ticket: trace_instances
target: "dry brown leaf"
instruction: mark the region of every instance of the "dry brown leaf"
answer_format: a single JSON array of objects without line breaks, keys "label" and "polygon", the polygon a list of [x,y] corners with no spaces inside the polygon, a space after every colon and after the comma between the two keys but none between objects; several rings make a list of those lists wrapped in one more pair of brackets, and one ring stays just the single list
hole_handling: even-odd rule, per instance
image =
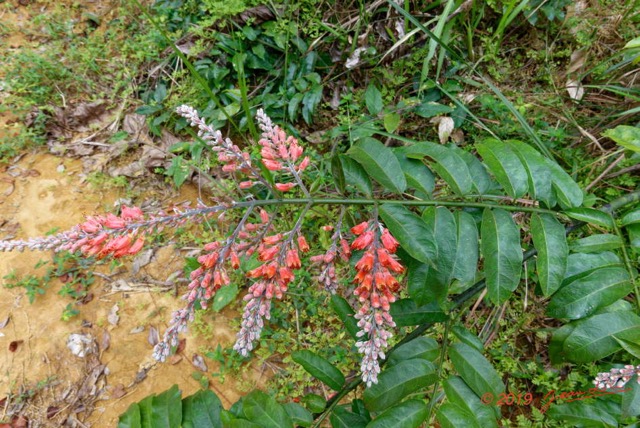
[{"label": "dry brown leaf", "polygon": [[439,139],[442,144],[446,143],[454,129],[454,122],[452,118],[448,117],[442,117],[439,122],[438,127],[438,133]]},{"label": "dry brown leaf", "polygon": [[100,347],[102,351],[103,352],[109,349],[111,337],[109,332],[106,329],[103,333],[102,338],[100,345]]},{"label": "dry brown leaf", "polygon": [[122,383],[118,383],[113,389],[110,398],[113,399],[117,399],[122,397],[127,394],[126,393],[126,389],[125,387]]},{"label": "dry brown leaf", "polygon": [[586,61],[587,55],[587,49],[581,49],[576,51],[571,54],[570,61],[569,65],[566,71],[567,75],[580,72],[584,65]]},{"label": "dry brown leaf", "polygon": [[19,346],[20,345],[25,341],[23,340],[17,340],[15,341],[11,341],[8,348],[10,352],[16,352]]},{"label": "dry brown leaf", "polygon": [[566,89],[571,99],[579,101],[583,98],[585,92],[583,86],[580,82],[576,80],[568,79],[566,85]]}]

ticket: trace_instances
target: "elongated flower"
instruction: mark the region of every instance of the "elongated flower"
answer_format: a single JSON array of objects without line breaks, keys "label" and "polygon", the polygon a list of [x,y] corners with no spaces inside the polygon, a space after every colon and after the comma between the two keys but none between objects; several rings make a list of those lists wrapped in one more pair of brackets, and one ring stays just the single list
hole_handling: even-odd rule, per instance
[{"label": "elongated flower", "polygon": [[625,365],[623,369],[615,368],[611,369],[609,372],[599,373],[593,382],[599,390],[600,389],[621,388],[627,384],[635,374],[638,384],[640,384],[640,365],[636,366],[630,365]]}]

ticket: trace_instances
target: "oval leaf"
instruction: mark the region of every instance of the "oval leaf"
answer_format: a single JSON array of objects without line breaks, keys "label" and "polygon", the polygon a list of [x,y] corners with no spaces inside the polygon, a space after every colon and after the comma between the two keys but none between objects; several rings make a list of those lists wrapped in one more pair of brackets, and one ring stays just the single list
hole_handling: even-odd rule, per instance
[{"label": "oval leaf", "polygon": [[583,401],[575,401],[573,402],[557,405],[552,405],[547,413],[549,418],[558,421],[562,421],[570,424],[570,426],[599,427],[619,427],[618,423],[615,417],[610,414],[606,409],[600,407],[595,404],[587,403]]},{"label": "oval leaf", "polygon": [[598,234],[575,240],[570,247],[573,252],[589,253],[593,253],[612,250],[622,247],[624,244],[622,240],[619,236],[611,234]]},{"label": "oval leaf", "polygon": [[582,204],[584,196],[582,190],[578,185],[555,161],[545,158],[546,163],[551,175],[552,185],[559,203],[563,209],[578,207]]},{"label": "oval leaf", "polygon": [[365,103],[370,114],[372,115],[376,115],[381,112],[384,106],[381,92],[378,89],[375,85],[371,84],[367,88],[365,92]]},{"label": "oval leaf", "polygon": [[402,345],[393,351],[388,357],[388,366],[394,365],[406,360],[417,359],[424,359],[433,362],[438,356],[440,352],[440,346],[437,341],[431,338],[423,337],[419,337]]},{"label": "oval leaf", "polygon": [[624,215],[621,220],[621,224],[624,226],[628,226],[634,224],[639,224],[640,222],[640,209],[636,209],[636,210],[630,212]]},{"label": "oval leaf", "polygon": [[448,402],[457,405],[474,416],[475,422],[479,423],[482,427],[498,428],[498,424],[494,413],[488,405],[483,403],[480,399],[459,376],[450,376],[444,381],[443,386]]},{"label": "oval leaf", "polygon": [[246,418],[250,421],[256,423],[262,427],[267,428],[293,428],[293,424],[291,420],[283,406],[276,402],[274,398],[259,390],[254,390],[244,397],[242,403],[242,410]]},{"label": "oval leaf", "polygon": [[355,312],[349,304],[347,300],[336,294],[332,294],[330,304],[334,311],[338,316],[353,339],[358,339],[357,333],[360,330],[354,317]]},{"label": "oval leaf", "polygon": [[587,223],[598,225],[609,229],[613,228],[614,224],[611,215],[602,211],[590,208],[580,207],[582,208],[575,208],[563,211],[563,214],[565,214],[571,218],[577,220]]},{"label": "oval leaf", "polygon": [[423,421],[428,417],[429,410],[425,403],[419,400],[413,399],[401,403],[385,411],[375,418],[372,422],[367,425],[367,428],[416,428],[422,425]]},{"label": "oval leaf", "polygon": [[360,192],[367,196],[372,196],[372,184],[365,170],[355,161],[349,157],[341,154],[339,154],[332,159],[332,171],[336,180],[336,183],[341,191],[344,192],[347,186],[353,186]]},{"label": "oval leaf", "polygon": [[419,306],[411,299],[401,299],[392,303],[390,309],[390,313],[397,326],[409,326],[418,325],[429,322],[432,323],[445,321],[448,319],[447,315],[443,312],[435,301],[423,306]]},{"label": "oval leaf", "polygon": [[527,172],[524,166],[518,157],[511,148],[504,143],[496,139],[491,138],[475,145],[477,150],[497,180],[511,197],[518,198],[524,195],[528,189],[528,181]]},{"label": "oval leaf", "polygon": [[379,213],[390,232],[398,241],[404,250],[413,258],[421,262],[432,265],[437,255],[437,247],[432,232],[423,220],[403,206],[392,204],[384,204],[379,209]]},{"label": "oval leaf", "polygon": [[222,425],[221,416],[222,405],[220,400],[211,390],[202,390],[190,396],[186,397],[182,400],[182,427],[187,428],[213,427]]},{"label": "oval leaf", "polygon": [[508,212],[501,209],[490,209],[486,208],[483,214],[481,229],[481,247],[484,258],[484,267],[487,289],[487,295],[491,302],[500,304],[507,300],[519,283],[522,267],[523,256],[521,247],[519,230]]},{"label": "oval leaf", "polygon": [[534,213],[531,218],[531,232],[534,245],[537,251],[536,267],[540,286],[544,296],[549,296],[558,290],[564,278],[567,266],[568,254],[569,250],[566,240],[565,229],[554,216],[547,214],[540,214]]},{"label": "oval leaf", "polygon": [[393,151],[399,162],[403,171],[408,186],[417,190],[423,193],[430,198],[435,186],[435,181],[433,173],[428,169],[424,163],[418,160],[406,157],[405,153],[408,147],[400,147],[393,150]]},{"label": "oval leaf", "polygon": [[429,165],[441,178],[445,180],[456,194],[461,195],[469,194],[473,189],[472,181],[468,166],[463,159],[452,150],[438,144],[427,142],[422,142],[408,147],[405,153],[409,158],[423,159],[425,156],[431,158],[434,162]]},{"label": "oval leaf", "polygon": [[549,207],[555,205],[555,199],[553,194],[551,176],[545,158],[533,148],[527,144],[516,140],[509,140],[507,143],[518,157],[526,169],[528,182],[529,192],[533,198],[542,201]]},{"label": "oval leaf", "polygon": [[294,352],[292,355],[293,360],[297,363],[303,366],[304,369],[312,375],[333,389],[337,391],[341,389],[345,381],[343,374],[335,367],[325,359],[317,355],[310,351],[305,350]]},{"label": "oval leaf", "polygon": [[370,176],[388,190],[400,194],[405,190],[407,184],[402,169],[398,160],[390,149],[374,138],[367,137],[360,140],[348,150],[347,154],[361,165]]},{"label": "oval leaf", "polygon": [[455,404],[449,403],[444,403],[438,410],[436,414],[436,418],[442,428],[457,428],[462,426],[472,428],[483,428],[476,419],[474,415],[467,410]]}]

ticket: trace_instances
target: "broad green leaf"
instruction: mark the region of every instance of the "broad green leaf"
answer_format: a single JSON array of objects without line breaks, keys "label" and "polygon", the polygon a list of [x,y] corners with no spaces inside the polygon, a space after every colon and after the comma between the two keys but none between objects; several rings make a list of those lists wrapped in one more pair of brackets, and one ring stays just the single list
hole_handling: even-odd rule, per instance
[{"label": "broad green leaf", "polygon": [[345,326],[352,338],[357,339],[357,334],[360,328],[357,326],[357,322],[353,316],[355,312],[349,304],[347,300],[336,294],[333,294],[331,298],[330,304],[332,308],[338,316]]},{"label": "broad green leaf", "polygon": [[481,248],[484,259],[484,268],[487,287],[487,295],[490,301],[499,305],[508,299],[519,283],[521,274],[523,257],[520,241],[520,233],[511,216],[508,212],[501,209],[492,209],[486,208],[483,214],[481,229]]},{"label": "broad green leaf", "polygon": [[544,158],[551,175],[552,185],[559,203],[562,208],[565,209],[582,206],[584,195],[580,187],[557,163],[552,160]]},{"label": "broad green leaf", "polygon": [[623,226],[627,226],[640,223],[640,209],[636,209],[624,215],[621,220],[621,225]]},{"label": "broad green leaf", "polygon": [[351,410],[355,413],[363,417],[369,421],[371,420],[371,416],[370,413],[366,407],[364,402],[362,399],[356,398],[351,401]]},{"label": "broad green leaf", "polygon": [[479,255],[479,241],[478,230],[474,218],[468,213],[461,211],[455,213],[457,228],[456,234],[457,238],[457,256],[454,264],[453,277],[467,284],[473,282],[476,274]]},{"label": "broad green leaf", "polygon": [[406,360],[417,359],[424,359],[433,362],[438,356],[440,352],[440,346],[437,341],[431,338],[423,337],[419,337],[402,345],[393,351],[388,357],[387,362],[388,367],[399,363]]},{"label": "broad green leaf", "polygon": [[478,428],[483,428],[472,413],[471,413],[466,409],[452,403],[446,403],[440,406],[436,414],[436,418],[441,428],[457,428],[461,427]]},{"label": "broad green leaf", "polygon": [[119,416],[118,428],[142,428],[141,420],[141,416],[140,409],[138,403],[133,403],[128,407],[127,411]]},{"label": "broad green leaf", "polygon": [[522,196],[528,191],[528,182],[527,171],[519,158],[509,146],[497,139],[489,138],[475,145],[477,150],[497,180],[505,190],[510,197],[517,198]]},{"label": "broad green leaf", "polygon": [[625,389],[630,389],[622,394],[621,410],[623,418],[638,416],[640,415],[640,383],[634,380],[632,380],[626,384]]},{"label": "broad green leaf", "polygon": [[375,85],[369,84],[365,92],[365,103],[370,114],[374,116],[381,112],[384,106],[381,92],[378,89]]},{"label": "broad green leaf", "polygon": [[313,415],[306,409],[300,405],[296,403],[286,403],[282,405],[295,426],[310,427],[313,423]]},{"label": "broad green leaf", "polygon": [[[438,284],[429,284],[429,273],[431,269],[429,265],[419,262],[414,259],[407,256],[403,260],[408,270],[407,277],[407,287],[410,298],[414,301],[417,306],[422,306],[434,302],[443,302],[446,296],[446,288]],[[401,254],[401,250],[397,253]]]},{"label": "broad green leaf", "polygon": [[563,353],[568,360],[577,363],[585,363],[599,360],[621,349],[620,345],[613,336],[625,340],[640,341],[640,318],[635,313],[619,311],[597,315],[577,322],[575,328],[565,340],[563,346]]},{"label": "broad green leaf", "polygon": [[289,427],[293,428],[293,423],[282,405],[276,402],[274,398],[259,390],[254,390],[244,397],[243,401],[242,410],[245,416],[248,420],[257,424],[265,428],[285,428]]},{"label": "broad green leaf", "polygon": [[594,315],[614,312],[621,311],[628,311],[632,310],[633,306],[630,302],[621,299],[616,301],[612,304],[601,308],[595,311]]},{"label": "broad green leaf", "polygon": [[378,383],[372,385],[366,389],[363,395],[363,399],[367,408],[371,411],[380,412],[396,404],[401,401],[410,394],[433,384],[437,379],[434,365],[430,361],[416,359],[401,362],[391,367],[386,368],[379,374]]},{"label": "broad green leaf", "polygon": [[436,301],[423,306],[419,306],[411,299],[401,299],[392,303],[390,309],[390,313],[397,326],[410,326],[419,325],[428,322],[434,323],[444,321],[448,319],[447,315],[440,308]]},{"label": "broad green leaf", "polygon": [[566,353],[564,350],[564,343],[565,341],[575,329],[577,323],[570,323],[564,325],[553,332],[548,348],[550,360],[553,365],[557,365],[568,361]]},{"label": "broad green leaf", "polygon": [[623,349],[636,358],[640,358],[640,344],[636,342],[631,341],[624,339],[620,339],[615,336],[613,336],[614,338],[620,345]]},{"label": "broad green leaf", "polygon": [[212,308],[215,312],[219,312],[221,310],[234,300],[238,294],[238,288],[237,284],[233,283],[220,288],[214,295],[213,300]]},{"label": "broad green leaf", "polygon": [[627,231],[629,239],[629,245],[636,250],[640,251],[640,224],[637,223],[626,226]]},{"label": "broad green leaf", "polygon": [[408,186],[422,192],[430,197],[435,185],[435,181],[433,173],[427,168],[422,161],[414,159],[407,158],[405,154],[408,147],[401,147],[393,149],[393,151],[399,162],[404,173]]},{"label": "broad green leaf", "polygon": [[453,144],[446,146],[465,161],[467,165],[472,181],[473,188],[481,195],[485,194],[493,188],[499,188],[498,184],[494,181],[487,171],[485,166],[477,157]]},{"label": "broad green leaf", "polygon": [[412,399],[403,402],[395,406],[388,409],[376,417],[372,422],[367,425],[367,428],[415,428],[420,427],[427,417],[429,412],[428,407],[420,400]]},{"label": "broad green leaf", "polygon": [[611,215],[602,211],[591,208],[580,207],[562,211],[563,213],[573,219],[601,226],[609,229],[613,228],[614,224]]},{"label": "broad green leaf", "polygon": [[325,359],[307,350],[300,351],[292,352],[292,357],[295,362],[303,366],[305,370],[331,388],[337,391],[341,389],[345,381],[343,374],[335,367]]},{"label": "broad green leaf", "polygon": [[311,413],[318,413],[322,412],[325,408],[327,403],[325,399],[321,396],[313,393],[309,393],[302,397],[301,401]]},{"label": "broad green leaf", "polygon": [[454,110],[451,107],[431,101],[427,101],[417,106],[414,110],[415,114],[424,118],[428,118],[444,114],[450,113]]},{"label": "broad green leaf", "polygon": [[598,309],[606,306],[627,295],[632,290],[633,286],[626,270],[618,267],[614,267],[595,270],[590,274],[565,285],[553,295],[547,307],[547,315],[556,318],[577,319],[586,317],[592,314]]},{"label": "broad green leaf", "polygon": [[495,413],[489,405],[483,403],[480,399],[459,376],[450,376],[444,381],[443,386],[448,402],[456,405],[464,409],[468,412],[474,415],[475,420],[482,428],[497,428],[498,424],[496,418]]},{"label": "broad green leaf", "polygon": [[616,254],[611,252],[604,252],[591,254],[583,253],[578,253],[570,254],[568,258],[567,268],[564,280],[564,284],[571,282],[580,277],[584,277],[594,271],[602,268],[618,266],[623,266],[622,262]]},{"label": "broad green leaf", "polygon": [[179,428],[182,420],[182,406],[181,393],[177,385],[173,385],[170,389],[158,395],[152,395],[147,397],[138,403],[140,409],[141,419],[141,426],[144,428],[148,427],[153,428],[161,428],[165,427],[170,428]]},{"label": "broad green leaf", "polygon": [[407,184],[402,169],[398,160],[390,149],[374,138],[367,137],[360,140],[350,148],[347,154],[359,163],[371,177],[388,190],[400,194],[404,192]]},{"label": "broad green leaf", "polygon": [[405,153],[408,158],[423,159],[425,156],[431,158],[434,162],[429,163],[430,168],[434,171],[451,186],[452,190],[457,194],[463,196],[470,193],[473,188],[473,184],[468,166],[463,159],[452,150],[438,144],[427,142],[421,142],[408,147]]},{"label": "broad green leaf", "polygon": [[612,250],[622,247],[625,244],[619,236],[611,234],[597,234],[576,240],[570,245],[570,249],[574,252],[589,253],[593,253]]},{"label": "broad green leaf", "polygon": [[339,191],[344,193],[348,185],[349,186],[353,186],[362,193],[367,196],[372,196],[372,184],[365,170],[356,161],[345,155],[340,154],[332,158],[332,172]]},{"label": "broad green leaf", "polygon": [[358,414],[351,412],[342,406],[336,406],[333,410],[330,416],[330,420],[332,428],[362,428],[366,427],[368,421],[362,416]]},{"label": "broad green leaf", "polygon": [[545,158],[533,148],[527,144],[516,140],[508,140],[507,143],[517,156],[525,168],[527,174],[528,186],[529,192],[533,198],[541,201],[550,207],[555,205],[555,200],[553,195],[551,178]]},{"label": "broad green leaf", "polygon": [[432,265],[437,256],[437,248],[435,240],[432,233],[424,221],[419,217],[401,205],[389,204],[384,204],[379,209],[379,213],[385,224],[391,233],[398,241],[404,250],[413,258],[421,262]]},{"label": "broad green leaf", "polygon": [[640,128],[626,125],[619,125],[614,128],[605,131],[601,134],[616,142],[620,146],[638,153],[640,153]]},{"label": "broad green leaf", "polygon": [[[504,392],[505,388],[499,375],[486,358],[476,349],[462,343],[455,343],[450,347],[449,356],[451,361],[456,371],[473,392],[478,396],[485,394],[490,393],[495,397]],[[499,413],[497,407],[493,407],[497,417]]]},{"label": "broad green leaf", "polygon": [[424,285],[430,289],[439,291],[433,295],[441,305],[444,301],[448,293],[448,287],[453,278],[454,266],[457,259],[457,227],[454,216],[446,207],[429,207],[424,210],[422,218],[431,230],[436,242],[438,250],[437,258],[434,262],[436,267],[430,268],[426,272]]},{"label": "broad green leaf", "polygon": [[537,251],[536,265],[539,283],[544,296],[550,296],[559,288],[565,275],[567,264],[569,250],[566,240],[565,229],[553,215],[547,214],[540,214],[534,213],[531,218],[531,232],[534,245]]},{"label": "broad green leaf", "polygon": [[464,327],[459,325],[457,325],[452,328],[452,331],[457,338],[462,342],[474,348],[480,352],[484,351],[484,345],[482,341],[474,334]]},{"label": "broad green leaf", "polygon": [[388,133],[393,133],[398,127],[400,123],[400,116],[398,113],[392,112],[393,113],[388,113],[384,115],[383,120],[383,125],[385,129]]},{"label": "broad green leaf", "polygon": [[216,394],[209,390],[201,390],[190,396],[186,397],[182,400],[182,428],[218,427],[222,425],[221,416],[222,404]]},{"label": "broad green leaf", "polygon": [[568,423],[572,426],[597,427],[619,427],[618,423],[615,417],[603,409],[593,404],[587,403],[583,401],[576,401],[559,405],[553,404],[546,414],[551,419]]}]

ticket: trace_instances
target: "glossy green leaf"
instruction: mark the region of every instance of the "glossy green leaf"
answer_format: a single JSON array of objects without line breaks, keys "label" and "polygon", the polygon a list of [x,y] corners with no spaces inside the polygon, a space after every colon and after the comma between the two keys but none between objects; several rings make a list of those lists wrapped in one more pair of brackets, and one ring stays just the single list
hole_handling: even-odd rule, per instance
[{"label": "glossy green leaf", "polygon": [[537,251],[536,266],[539,283],[544,296],[550,296],[560,287],[566,272],[568,256],[569,252],[564,227],[555,217],[549,214],[540,214],[534,213],[531,218],[531,232],[534,245]]},{"label": "glossy green leaf", "polygon": [[242,410],[245,416],[248,420],[257,424],[265,428],[285,428],[289,427],[293,428],[293,424],[284,407],[278,403],[274,398],[259,390],[254,390],[243,398]]},{"label": "glossy green leaf", "polygon": [[448,293],[448,287],[452,280],[456,261],[458,260],[457,253],[458,248],[457,241],[457,227],[454,215],[446,207],[429,207],[424,210],[422,218],[432,232],[435,239],[438,250],[437,258],[434,262],[436,267],[427,269],[425,280],[425,286],[440,291],[435,297],[440,304],[445,300]]},{"label": "glossy green leaf", "polygon": [[632,211],[625,214],[621,219],[621,225],[624,226],[628,226],[634,224],[640,224],[640,209],[637,209]]},{"label": "glossy green leaf", "polygon": [[439,284],[429,282],[430,278],[429,274],[431,269],[429,265],[419,262],[414,259],[406,256],[403,261],[408,270],[407,277],[407,287],[410,298],[414,301],[417,306],[422,306],[434,302],[443,302],[446,297],[447,288]]},{"label": "glossy green leaf", "polygon": [[342,406],[335,407],[330,416],[330,420],[332,428],[363,428],[367,426],[368,421],[362,416],[358,414],[351,412]]},{"label": "glossy green leaf", "polygon": [[548,348],[550,360],[553,365],[557,365],[568,361],[568,357],[564,349],[564,343],[575,329],[577,324],[576,322],[564,325],[553,332]]},{"label": "glossy green leaf", "polygon": [[399,162],[405,176],[408,187],[410,187],[420,191],[430,197],[435,187],[435,180],[433,174],[422,161],[414,159],[407,158],[405,153],[409,147],[401,147],[393,149],[393,151]]},{"label": "glossy green leaf", "polygon": [[425,222],[419,217],[401,205],[391,204],[384,204],[379,209],[379,213],[385,224],[391,233],[398,241],[404,250],[413,258],[421,262],[432,265],[437,256],[437,248],[435,240],[431,231]]},{"label": "glossy green leaf", "polygon": [[365,103],[370,114],[374,116],[381,112],[384,106],[381,92],[378,89],[375,85],[369,84],[365,92]]},{"label": "glossy green leaf", "polygon": [[640,358],[640,343],[618,338],[614,335],[613,337],[620,345],[623,349],[636,358]]},{"label": "glossy green leaf", "polygon": [[573,252],[589,253],[593,253],[612,250],[622,247],[625,244],[619,236],[611,234],[597,234],[582,238],[571,243],[570,248]]},{"label": "glossy green leaf", "polygon": [[343,194],[348,186],[352,186],[367,197],[372,195],[372,184],[367,173],[361,165],[354,160],[347,156],[340,154],[332,158],[332,171],[337,187]]},{"label": "glossy green leaf", "polygon": [[414,110],[415,114],[424,118],[428,118],[440,115],[449,113],[453,111],[451,107],[431,101],[427,101],[417,106]]},{"label": "glossy green leaf", "polygon": [[230,303],[235,300],[238,294],[238,288],[237,284],[233,283],[220,288],[214,295],[213,300],[212,309],[216,312],[218,312],[224,308]]},{"label": "glossy green leaf", "polygon": [[182,400],[182,428],[217,427],[222,425],[221,416],[222,405],[220,400],[215,393],[209,390],[201,390],[190,396],[186,397]]},{"label": "glossy green leaf", "polygon": [[337,391],[341,389],[345,381],[343,374],[335,367],[325,359],[308,350],[304,350],[300,351],[292,352],[292,357],[295,362],[301,365],[306,371],[331,388]]},{"label": "glossy green leaf", "polygon": [[426,305],[419,306],[411,299],[401,299],[391,304],[390,313],[397,326],[410,326],[419,325],[428,322],[441,322],[448,319],[447,315],[440,308],[436,302],[432,302]]},{"label": "glossy green leaf", "polygon": [[181,393],[177,385],[173,385],[170,389],[158,395],[152,395],[147,397],[138,403],[141,417],[141,426],[144,428],[162,428],[164,427],[171,428],[180,426],[182,419],[182,404]]},{"label": "glossy green leaf", "polygon": [[133,403],[128,407],[127,411],[119,416],[118,428],[142,428],[141,420],[141,416],[140,409],[138,403]]},{"label": "glossy green leaf", "polygon": [[330,304],[335,313],[336,313],[345,326],[352,338],[357,339],[357,334],[360,328],[357,326],[357,322],[353,316],[356,313],[347,301],[347,300],[336,294],[331,296]]},{"label": "glossy green leaf", "polygon": [[478,229],[474,218],[468,213],[461,211],[455,213],[457,229],[456,231],[457,243],[457,248],[453,271],[453,277],[466,284],[472,283],[475,279],[479,254],[479,242]]},{"label": "glossy green leaf", "polygon": [[519,283],[522,269],[523,256],[520,241],[520,233],[511,216],[508,212],[501,209],[490,209],[486,208],[483,214],[481,229],[481,248],[484,259],[484,268],[487,287],[487,295],[490,301],[499,305],[508,299]]},{"label": "glossy green leaf", "polygon": [[452,403],[446,403],[440,406],[436,414],[436,418],[441,428],[457,428],[461,427],[476,428],[483,428],[472,413],[471,413],[466,409]]},{"label": "glossy green leaf", "polygon": [[392,112],[384,115],[383,120],[383,125],[385,129],[388,133],[392,133],[397,130],[398,126],[399,126],[401,117],[398,113]]},{"label": "glossy green leaf", "polygon": [[635,313],[619,311],[597,315],[577,322],[575,328],[565,340],[563,346],[563,352],[567,359],[576,363],[585,363],[599,360],[621,349],[620,345],[613,336],[623,340],[640,341],[640,318]]},{"label": "glossy green leaf", "polygon": [[518,198],[524,195],[528,189],[528,182],[527,171],[519,158],[509,146],[497,139],[489,138],[475,145],[478,152],[495,177],[498,182],[504,188],[508,195],[514,198]]},{"label": "glossy green leaf", "polygon": [[433,362],[439,356],[440,350],[440,346],[437,341],[431,338],[423,337],[419,337],[402,345],[393,351],[388,357],[387,362],[387,366],[391,366],[406,360],[419,359],[424,359]]},{"label": "glossy green leaf", "polygon": [[407,185],[402,169],[398,160],[390,149],[374,138],[368,137],[360,140],[350,148],[347,154],[361,165],[370,176],[388,190],[399,194],[403,193]]},{"label": "glossy green leaf", "polygon": [[446,146],[465,161],[467,165],[472,181],[473,188],[476,190],[479,195],[485,194],[494,188],[499,188],[497,184],[488,173],[486,168],[478,158],[472,154],[452,144]]},{"label": "glossy green leaf", "polygon": [[616,254],[611,252],[604,252],[591,254],[585,253],[578,253],[570,254],[568,258],[567,268],[564,280],[564,284],[571,282],[580,277],[584,277],[594,271],[602,268],[618,266],[623,266],[622,262]]},{"label": "glossy green leaf", "polygon": [[626,226],[626,230],[628,234],[629,243],[630,247],[640,251],[640,224],[637,223]]},{"label": "glossy green leaf", "polygon": [[453,334],[462,342],[474,348],[480,352],[483,352],[484,348],[483,342],[474,334],[464,327],[459,325],[456,325],[451,329]]},{"label": "glossy green leaf", "polygon": [[490,405],[483,403],[480,399],[459,376],[449,376],[443,383],[443,388],[445,392],[448,402],[458,406],[474,416],[475,422],[480,424],[482,428],[497,428],[498,426],[495,413]]},{"label": "glossy green leaf", "polygon": [[633,126],[623,125],[619,125],[614,128],[605,131],[601,134],[614,141],[620,146],[638,153],[640,153],[640,128]]},{"label": "glossy green leaf", "polygon": [[636,416],[640,416],[640,384],[636,381],[632,380],[626,384],[625,389],[629,389],[622,394],[621,409],[622,417],[627,418]]},{"label": "glossy green leaf", "polygon": [[325,408],[327,403],[325,399],[321,396],[313,393],[309,393],[302,397],[301,401],[310,412],[314,413],[318,413],[322,412]]},{"label": "glossy green leaf", "polygon": [[602,408],[596,405],[582,401],[575,401],[570,403],[560,404],[552,404],[546,414],[550,419],[567,423],[571,426],[598,427],[618,427],[618,423],[615,417]]},{"label": "glossy green leaf", "polygon": [[581,207],[562,211],[564,214],[571,218],[576,220],[601,226],[607,228],[611,229],[614,225],[613,220],[610,214],[604,212],[596,209],[590,208]]},{"label": "glossy green leaf", "polygon": [[362,399],[356,398],[351,401],[351,410],[355,413],[363,417],[369,421],[371,420],[371,416],[370,413],[366,407],[364,402]]},{"label": "glossy green leaf", "polygon": [[552,185],[558,201],[561,207],[565,209],[582,206],[584,195],[579,185],[555,162],[549,159],[545,159],[551,175]]},{"label": "glossy green leaf", "polygon": [[428,157],[435,161],[428,164],[431,169],[443,179],[444,179],[454,192],[459,195],[465,195],[470,193],[473,189],[472,181],[468,166],[463,159],[452,150],[438,144],[427,142],[421,142],[408,147],[405,153],[408,158],[422,159]]},{"label": "glossy green leaf", "polygon": [[313,415],[306,409],[300,405],[296,403],[286,403],[282,405],[296,427],[310,427],[313,423]]},{"label": "glossy green leaf", "polygon": [[551,176],[545,158],[537,151],[526,143],[514,140],[508,140],[507,143],[519,159],[527,172],[528,190],[531,196],[535,199],[543,202],[550,207],[556,204],[552,188]]},{"label": "glossy green leaf", "polygon": [[586,317],[592,314],[598,309],[606,306],[627,295],[633,287],[626,269],[617,267],[597,269],[588,275],[563,286],[558,292],[553,295],[547,307],[547,314],[554,318],[577,319]]},{"label": "glossy green leaf", "polygon": [[476,349],[462,343],[454,343],[449,350],[449,356],[452,364],[460,376],[469,387],[478,396],[488,393],[492,393],[493,397],[498,397],[500,393],[504,392],[505,388],[499,375],[486,358]]},{"label": "glossy green leaf", "polygon": [[378,375],[378,384],[373,384],[364,391],[363,399],[368,410],[375,412],[380,412],[385,410],[401,401],[410,394],[431,385],[437,380],[437,376],[434,365],[430,361],[416,359],[401,362],[391,367],[386,368]]},{"label": "glossy green leaf", "polygon": [[367,425],[367,428],[415,428],[420,427],[427,417],[429,413],[428,407],[421,400],[412,399],[403,402],[386,410],[375,418],[372,422]]}]

